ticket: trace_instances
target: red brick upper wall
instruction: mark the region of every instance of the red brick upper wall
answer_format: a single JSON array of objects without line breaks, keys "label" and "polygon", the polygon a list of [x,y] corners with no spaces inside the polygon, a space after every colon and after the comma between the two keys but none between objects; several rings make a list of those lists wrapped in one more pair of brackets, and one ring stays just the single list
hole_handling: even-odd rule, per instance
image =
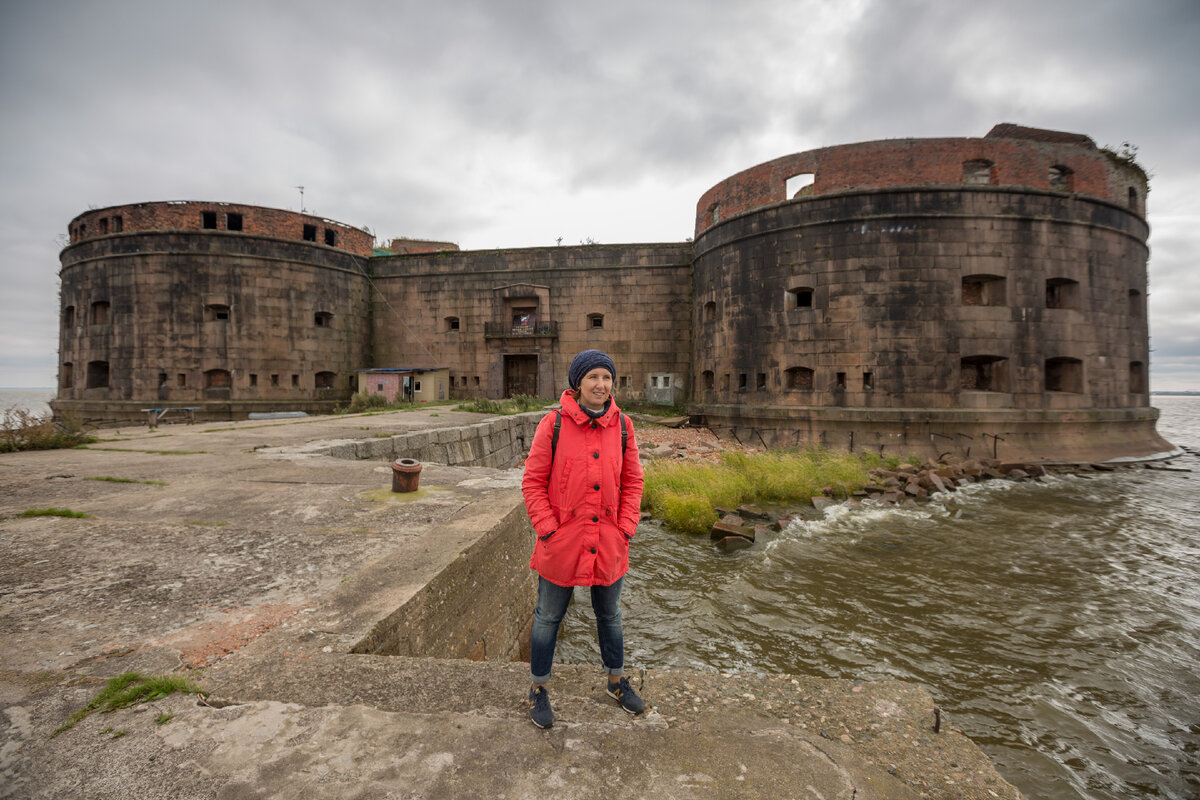
[{"label": "red brick upper wall", "polygon": [[[165,201],[114,206],[86,212],[73,219],[69,225],[70,240],[72,244],[95,236],[152,231],[197,231],[210,230],[304,241],[348,251],[367,258],[373,254],[374,238],[369,232],[335,221],[307,214],[250,205],[214,202],[184,201]],[[230,229],[230,215],[241,215],[241,231]],[[207,219],[215,223],[215,228],[205,228],[205,213],[213,215]]]},{"label": "red brick upper wall", "polygon": [[1139,170],[1117,163],[1095,147],[1091,139],[1082,135],[1037,129],[1003,123],[981,138],[894,139],[842,145],[792,154],[751,167],[715,185],[698,200],[696,216],[696,237],[719,221],[759,207],[786,201],[786,183],[793,176],[808,173],[815,175],[811,189],[805,194],[818,195],[857,190],[964,184],[964,163],[977,160],[992,163],[989,185],[1052,190],[1050,174],[1052,166],[1069,170],[1067,191],[1093,196],[1131,208],[1135,213],[1144,214],[1147,185]]}]

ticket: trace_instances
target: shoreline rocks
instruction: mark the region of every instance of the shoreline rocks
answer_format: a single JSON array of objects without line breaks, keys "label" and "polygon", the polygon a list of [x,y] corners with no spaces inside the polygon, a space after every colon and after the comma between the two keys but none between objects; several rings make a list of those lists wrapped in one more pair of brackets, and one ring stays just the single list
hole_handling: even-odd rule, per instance
[{"label": "shoreline rocks", "polygon": [[[1003,462],[997,459],[948,460],[938,462],[927,460],[919,465],[908,463],[900,464],[894,469],[879,467],[868,470],[870,482],[861,489],[849,493],[834,487],[823,487],[822,494],[810,498],[811,508],[823,514],[827,507],[842,504],[857,506],[867,503],[878,506],[907,508],[932,500],[934,495],[951,493],[972,484],[993,480],[1034,480],[1053,474],[1080,474],[1086,472],[1111,472],[1130,469],[1190,471],[1153,462],[1053,464],[1017,462]],[[720,518],[710,529],[710,538],[721,551],[732,552],[749,547],[764,534],[780,531],[797,517],[804,517],[803,512],[783,513],[745,505],[736,509],[716,508]]]}]

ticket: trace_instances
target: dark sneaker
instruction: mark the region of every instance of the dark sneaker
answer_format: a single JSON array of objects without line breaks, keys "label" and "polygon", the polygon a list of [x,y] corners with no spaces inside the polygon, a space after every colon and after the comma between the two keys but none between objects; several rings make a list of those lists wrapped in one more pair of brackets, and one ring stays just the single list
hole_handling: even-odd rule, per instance
[{"label": "dark sneaker", "polygon": [[547,728],[552,727],[554,720],[554,715],[551,708],[547,690],[543,687],[539,687],[535,691],[532,687],[529,694],[529,715],[532,722],[539,728]]},{"label": "dark sneaker", "polygon": [[641,714],[644,710],[645,706],[643,701],[631,688],[627,677],[622,676],[617,683],[608,682],[607,694],[617,700],[623,709],[632,715]]}]

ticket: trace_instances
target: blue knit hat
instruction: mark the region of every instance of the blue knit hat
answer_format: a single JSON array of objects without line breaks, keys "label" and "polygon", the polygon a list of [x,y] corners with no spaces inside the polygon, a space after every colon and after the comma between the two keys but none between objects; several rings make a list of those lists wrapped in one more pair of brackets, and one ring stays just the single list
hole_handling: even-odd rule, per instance
[{"label": "blue knit hat", "polygon": [[615,381],[616,374],[615,366],[612,360],[607,354],[595,349],[591,349],[580,352],[573,360],[568,371],[568,382],[571,389],[578,390],[582,380],[591,370],[600,367],[607,369]]}]

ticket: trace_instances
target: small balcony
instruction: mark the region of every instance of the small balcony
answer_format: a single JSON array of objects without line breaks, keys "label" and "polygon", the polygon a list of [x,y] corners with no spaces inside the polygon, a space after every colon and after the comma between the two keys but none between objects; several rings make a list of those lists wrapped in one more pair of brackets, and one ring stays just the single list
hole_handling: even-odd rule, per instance
[{"label": "small balcony", "polygon": [[517,324],[510,322],[485,322],[485,338],[558,338],[558,322],[550,321],[548,322],[529,322]]}]

